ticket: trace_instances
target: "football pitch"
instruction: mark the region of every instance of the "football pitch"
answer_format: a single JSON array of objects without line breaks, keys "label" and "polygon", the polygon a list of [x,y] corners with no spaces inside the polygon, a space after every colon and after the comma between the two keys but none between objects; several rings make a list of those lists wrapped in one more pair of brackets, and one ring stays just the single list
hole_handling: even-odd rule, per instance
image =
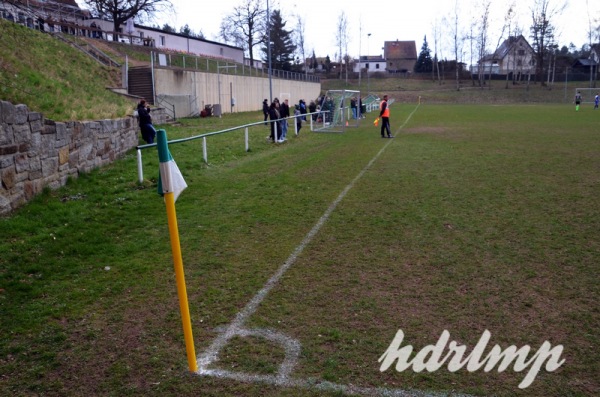
[{"label": "football pitch", "polygon": [[[170,149],[189,186],[176,201],[180,236],[199,371],[188,376],[167,236],[164,205],[153,189],[124,189],[132,204],[127,210],[148,219],[126,232],[119,227],[102,231],[121,241],[144,235],[145,242],[125,258],[114,259],[109,280],[123,287],[84,308],[95,313],[94,320],[79,312],[73,314],[56,364],[71,375],[53,369],[51,391],[61,390],[67,395],[96,391],[101,394],[235,396],[551,396],[591,396],[600,393],[598,282],[600,251],[600,130],[600,112],[587,107],[577,112],[569,105],[422,105],[395,102],[391,108],[392,139],[381,139],[371,113],[359,128],[347,128],[345,133],[311,133],[305,125],[298,138],[289,132],[287,144],[267,144],[264,126],[251,129],[251,152],[243,154],[240,137],[227,134],[209,139],[210,166],[202,163],[197,145],[173,145]],[[526,388],[519,388],[543,345],[562,348],[554,369],[546,366],[549,356]],[[524,355],[519,369],[516,358],[502,368],[500,360],[485,370],[495,345],[508,357],[511,345]],[[395,367],[400,358],[384,369],[384,354],[412,345],[411,365]],[[158,169],[158,160],[144,152],[144,170]],[[94,323],[98,332],[88,335],[82,318]],[[70,187],[90,196],[84,180]],[[134,181],[134,158],[123,160]],[[460,361],[460,345],[465,347],[460,368],[451,365],[452,357]],[[170,139],[188,133],[166,127]],[[483,347],[479,365],[475,365],[475,346]],[[109,169],[107,176],[118,185],[121,177]],[[74,359],[95,356],[93,366]],[[112,381],[100,380],[97,372],[115,376]],[[443,349],[438,358],[430,348],[435,345]],[[404,339],[392,350],[400,329]],[[112,223],[127,222],[112,213]],[[418,360],[432,365],[416,370]],[[490,339],[484,347],[481,341],[486,333]]]}]

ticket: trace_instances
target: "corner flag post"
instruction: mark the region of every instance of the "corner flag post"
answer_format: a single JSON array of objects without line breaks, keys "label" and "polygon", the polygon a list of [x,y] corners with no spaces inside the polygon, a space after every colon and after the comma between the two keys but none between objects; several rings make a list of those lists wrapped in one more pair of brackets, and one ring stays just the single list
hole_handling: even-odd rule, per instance
[{"label": "corner flag post", "polygon": [[189,368],[191,372],[197,372],[198,368],[194,345],[185,280],[180,244],[176,213],[175,202],[181,191],[187,187],[183,178],[168,149],[167,138],[166,131],[162,129],[157,131],[157,145],[160,164],[160,173],[158,187],[158,193],[164,196],[166,206],[170,239],[175,271],[178,296]]}]

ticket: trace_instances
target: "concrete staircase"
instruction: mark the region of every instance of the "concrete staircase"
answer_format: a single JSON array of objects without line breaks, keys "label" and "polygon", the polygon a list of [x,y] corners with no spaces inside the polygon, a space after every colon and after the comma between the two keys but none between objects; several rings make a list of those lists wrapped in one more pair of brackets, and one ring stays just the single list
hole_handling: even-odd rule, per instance
[{"label": "concrete staircase", "polygon": [[146,66],[142,66],[138,67],[131,67],[128,71],[128,94],[144,98],[150,104],[154,105],[154,97],[152,77],[152,72],[150,67]]}]

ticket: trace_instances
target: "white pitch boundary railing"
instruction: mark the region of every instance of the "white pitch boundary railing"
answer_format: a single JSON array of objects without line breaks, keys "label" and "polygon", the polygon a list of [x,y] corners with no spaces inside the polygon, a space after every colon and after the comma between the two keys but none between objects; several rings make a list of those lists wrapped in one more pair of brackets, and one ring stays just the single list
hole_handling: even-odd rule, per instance
[{"label": "white pitch boundary railing", "polygon": [[[249,127],[260,125],[264,125],[264,121],[257,122],[218,131],[207,133],[186,138],[172,140],[167,142],[168,145],[172,144],[185,142],[198,139],[202,139],[202,146],[203,159],[206,164],[208,164],[208,154],[207,139],[208,137],[238,130],[245,129],[244,138],[246,152],[250,151],[249,136]],[[142,183],[144,179],[142,161],[142,150],[145,149],[156,147],[156,143],[140,145],[136,146],[137,153],[138,182]],[[307,120],[310,120],[310,131],[314,131],[313,123],[314,123],[312,115],[324,113],[328,111],[316,111],[318,112],[302,114],[297,116],[292,115],[288,118],[293,120],[295,135],[298,135],[297,124],[294,118],[301,117],[307,117]],[[275,136],[277,136],[277,124],[275,124]],[[270,123],[280,120],[267,120]]]}]

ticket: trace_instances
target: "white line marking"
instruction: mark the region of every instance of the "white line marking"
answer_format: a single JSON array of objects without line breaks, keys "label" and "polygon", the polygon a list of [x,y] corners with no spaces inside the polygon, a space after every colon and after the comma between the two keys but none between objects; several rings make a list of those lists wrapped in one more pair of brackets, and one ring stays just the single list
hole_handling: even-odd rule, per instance
[{"label": "white line marking", "polygon": [[[291,378],[290,375],[297,361],[300,350],[300,343],[294,339],[274,331],[262,329],[249,330],[242,327],[245,323],[256,311],[258,307],[268,294],[277,284],[285,272],[289,269],[325,223],[342,200],[392,142],[390,139],[358,174],[343,190],[333,202],[284,263],[253,298],[236,316],[230,325],[216,337],[211,345],[198,359],[199,375],[233,379],[245,382],[257,382],[290,387],[311,388],[330,391],[339,391],[345,394],[373,396],[421,396],[425,397],[458,396],[468,396],[463,394],[426,392],[417,390],[408,390],[381,388],[368,388],[351,385],[343,385],[312,378],[304,379]],[[218,354],[231,338],[236,337],[258,336],[281,344],[285,348],[286,356],[279,370],[277,375],[265,375],[249,374],[218,369],[208,369],[208,366],[218,360]],[[407,124],[420,105],[417,105],[400,127],[396,131],[395,135]]]}]

